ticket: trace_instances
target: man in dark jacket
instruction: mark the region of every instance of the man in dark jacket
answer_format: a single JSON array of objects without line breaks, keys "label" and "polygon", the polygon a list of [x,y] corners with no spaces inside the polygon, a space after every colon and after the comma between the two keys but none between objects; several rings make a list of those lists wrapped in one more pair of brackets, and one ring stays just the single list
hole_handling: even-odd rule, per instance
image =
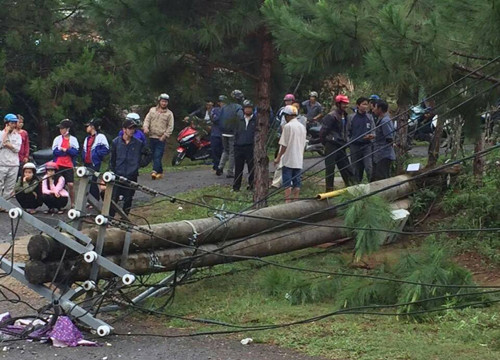
[{"label": "man in dark jacket", "polygon": [[235,132],[235,143],[234,147],[235,161],[235,178],[233,184],[233,191],[239,191],[240,189],[243,175],[244,165],[247,164],[247,169],[249,174],[248,181],[248,189],[252,190],[253,186],[254,170],[253,172],[254,164],[253,160],[254,156],[254,141],[256,122],[256,118],[253,112],[253,105],[251,101],[245,100],[243,103],[244,118],[240,120]]},{"label": "man in dark jacket", "polygon": [[378,100],[374,109],[374,112],[378,119],[376,124],[377,126],[375,132],[374,151],[373,158],[374,163],[373,174],[371,181],[381,180],[390,177],[390,170],[392,162],[396,160],[395,152],[393,146],[395,132],[393,124],[388,113],[388,103],[382,100]]},{"label": "man in dark jacket", "polygon": [[366,172],[368,181],[371,179],[372,171],[372,157],[373,149],[372,144],[375,136],[374,131],[375,126],[373,118],[368,112],[369,104],[369,99],[362,97],[357,100],[357,112],[349,117],[348,122],[348,135],[351,142],[350,148],[351,150],[351,162],[353,166],[356,180],[359,184],[362,181],[364,172]]},{"label": "man in dark jacket", "polygon": [[[125,177],[129,180],[136,182],[138,178],[138,172],[140,167],[144,144],[133,136],[137,125],[131,120],[127,119],[122,123],[123,135],[115,138],[112,142],[110,165],[110,169],[117,175]],[[113,195],[113,199],[116,203],[122,194],[124,201],[123,208],[125,213],[129,214],[132,204],[132,200],[136,190],[116,185],[114,188]],[[114,216],[115,211],[111,208],[110,216]]]},{"label": "man in dark jacket", "polygon": [[218,120],[222,130],[222,135],[223,151],[218,168],[216,172],[218,176],[222,175],[225,165],[229,160],[226,177],[229,178],[234,178],[234,130],[235,128],[243,117],[243,112],[241,104],[244,99],[243,93],[239,90],[233,90],[231,95],[235,102],[225,105],[222,109]]},{"label": "man in dark jacket", "polygon": [[323,119],[323,123],[320,132],[320,138],[325,147],[325,173],[326,191],[334,191],[334,176],[335,166],[337,166],[344,182],[345,186],[349,186],[355,182],[354,175],[348,158],[346,152],[345,146],[347,138],[346,130],[347,124],[347,115],[346,110],[349,103],[349,98],[344,95],[338,95],[335,97],[336,109],[328,114]]},{"label": "man in dark jacket", "polygon": [[211,129],[210,138],[211,154],[213,162],[213,170],[217,171],[223,151],[222,136],[222,131],[219,123],[221,111],[227,101],[227,97],[224,95],[220,95],[218,99],[218,106],[214,107],[211,112]]}]

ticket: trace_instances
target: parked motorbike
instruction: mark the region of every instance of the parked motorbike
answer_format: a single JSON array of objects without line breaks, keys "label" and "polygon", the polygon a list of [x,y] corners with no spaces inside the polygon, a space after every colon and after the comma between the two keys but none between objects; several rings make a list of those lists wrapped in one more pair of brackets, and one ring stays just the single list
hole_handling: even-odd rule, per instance
[{"label": "parked motorbike", "polygon": [[51,148],[47,148],[49,149],[36,150],[38,151],[33,152],[31,156],[32,156],[33,162],[36,166],[36,173],[37,175],[41,175],[45,173],[45,163],[53,160],[54,156],[53,157],[53,152]]},{"label": "parked motorbike", "polygon": [[172,166],[176,166],[180,164],[185,157],[189,158],[193,161],[200,160],[204,160],[210,157],[210,141],[205,139],[201,138],[197,130],[190,126],[187,126],[178,133],[177,139],[179,146],[177,150],[172,159]]},{"label": "parked motorbike", "polygon": [[312,123],[307,123],[307,133],[306,146],[305,151],[316,152],[321,156],[325,156],[324,150],[324,146],[321,142],[319,134],[321,129],[321,124],[316,122]]}]

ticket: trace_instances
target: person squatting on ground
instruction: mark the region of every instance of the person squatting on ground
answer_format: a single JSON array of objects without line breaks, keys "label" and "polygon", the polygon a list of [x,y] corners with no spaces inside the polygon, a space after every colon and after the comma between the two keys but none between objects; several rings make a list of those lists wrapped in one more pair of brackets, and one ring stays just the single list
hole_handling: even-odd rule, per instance
[{"label": "person squatting on ground", "polygon": [[67,205],[69,194],[65,187],[65,178],[60,172],[57,163],[50,161],[45,164],[45,169],[46,173],[42,181],[42,194],[43,202],[49,209],[44,213],[57,213],[61,214],[64,213],[63,208]]},{"label": "person squatting on ground", "polygon": [[222,129],[222,137],[223,151],[218,168],[216,172],[218,176],[222,175],[226,164],[228,161],[228,166],[226,176],[228,178],[234,178],[234,132],[236,127],[243,118],[243,110],[241,104],[244,99],[243,93],[239,90],[233,90],[231,95],[235,102],[226,105],[222,108],[218,119]]},{"label": "person squatting on ground", "polygon": [[374,161],[373,168],[372,177],[371,181],[375,181],[385,179],[390,177],[390,170],[392,162],[396,160],[395,152],[393,146],[395,131],[394,127],[388,112],[388,103],[382,100],[378,100],[373,111],[377,117],[374,146],[373,163]]},{"label": "person squatting on ground", "polygon": [[153,157],[153,170],[150,177],[154,180],[163,178],[163,172],[162,161],[167,138],[169,138],[173,131],[174,127],[174,117],[172,111],[168,110],[169,99],[169,95],[164,93],[158,96],[158,104],[150,109],[144,120],[143,129],[145,135],[149,137],[150,145]]},{"label": "person squatting on ground", "polygon": [[220,95],[218,99],[218,106],[214,107],[211,112],[211,128],[210,137],[211,155],[213,163],[212,169],[217,171],[223,151],[222,138],[222,132],[220,124],[220,114],[222,109],[227,101],[227,97],[224,95]]},{"label": "person squatting on ground", "polygon": [[54,161],[58,166],[59,172],[64,178],[68,189],[70,201],[70,207],[74,208],[75,195],[74,194],[74,168],[76,159],[79,154],[79,144],[77,138],[69,134],[72,126],[72,121],[68,119],[63,119],[58,126],[60,133],[60,135],[55,138],[53,142],[52,147],[54,157]]},{"label": "person squatting on ground", "polygon": [[357,112],[348,116],[348,137],[351,142],[350,149],[351,163],[353,167],[356,181],[361,184],[364,172],[366,172],[367,180],[370,181],[372,173],[372,156],[373,148],[372,144],[375,136],[374,130],[375,126],[373,118],[368,112],[369,105],[369,101],[366,97],[361,97],[356,101],[357,107]]},{"label": "person squatting on ground", "polygon": [[306,128],[296,120],[297,113],[297,109],[291,105],[285,107],[284,111],[287,124],[283,127],[283,131],[280,140],[280,149],[278,155],[274,161],[274,165],[282,164],[282,185],[285,189],[285,201],[289,202],[293,200],[298,200],[301,186],[301,173],[303,166],[303,158],[306,141]]},{"label": "person squatting on ground", "polygon": [[16,127],[18,132],[22,139],[21,149],[20,150],[18,154],[20,163],[20,168],[26,163],[29,161],[30,149],[29,136],[27,131],[23,129],[24,123],[24,118],[21,114],[17,114],[18,121]]},{"label": "person squatting on ground", "polygon": [[[122,176],[131,181],[137,182],[139,169],[140,168],[144,145],[141,141],[133,136],[137,126],[132,120],[126,119],[122,124],[123,135],[115,138],[112,142],[110,164],[110,169],[117,175]],[[133,197],[135,193],[134,189],[118,184],[113,189],[112,199],[117,203],[121,194],[123,197],[123,209],[126,214],[129,214],[132,204]],[[113,206],[110,210],[110,216],[112,217],[116,214]]]},{"label": "person squatting on ground", "polygon": [[[94,118],[85,124],[87,134],[88,134],[84,141],[82,149],[82,157],[84,166],[93,170],[99,172],[103,160],[110,152],[108,140],[104,134],[100,133],[101,125],[101,119]],[[100,192],[97,183],[97,176],[92,176],[90,188],[90,194],[97,200],[99,200]]]},{"label": "person squatting on ground", "polygon": [[240,121],[235,131],[234,145],[235,163],[235,176],[233,184],[233,191],[240,191],[243,175],[244,167],[246,162],[248,173],[248,189],[253,191],[254,175],[254,142],[256,123],[257,122],[256,117],[253,111],[253,103],[249,100],[245,100],[243,103],[243,107],[244,117]]},{"label": "person squatting on ground", "polygon": [[13,114],[7,114],[4,118],[4,129],[0,133],[0,195],[5,199],[9,197],[13,194],[19,169],[19,158],[18,154],[20,150],[22,142],[21,134],[20,136],[16,129],[18,120],[17,116]]},{"label": "person squatting on ground", "polygon": [[26,162],[23,166],[21,174],[15,188],[16,199],[23,209],[29,213],[32,214],[36,213],[36,209],[43,204],[42,191],[42,187],[41,183],[36,175],[36,165],[30,162]]},{"label": "person squatting on ground", "polygon": [[346,110],[349,103],[349,98],[344,95],[337,95],[335,98],[336,109],[324,116],[322,123],[322,127],[320,131],[320,138],[325,147],[325,175],[326,191],[334,191],[334,178],[335,166],[337,166],[341,174],[343,180],[346,187],[355,183],[354,174],[347,156],[345,146],[347,142],[347,115]]}]

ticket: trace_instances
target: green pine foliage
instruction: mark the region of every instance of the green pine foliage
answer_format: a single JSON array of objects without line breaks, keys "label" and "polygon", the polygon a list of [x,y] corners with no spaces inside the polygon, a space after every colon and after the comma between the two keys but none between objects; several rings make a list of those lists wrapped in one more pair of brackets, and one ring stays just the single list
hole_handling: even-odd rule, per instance
[{"label": "green pine foliage", "polygon": [[[385,200],[380,197],[375,195],[351,203],[345,208],[341,208],[341,213],[344,217],[345,226],[361,228],[352,232],[356,242],[354,252],[355,260],[358,261],[364,256],[369,255],[378,250],[384,241],[386,233],[374,229],[391,229],[395,226],[392,218],[390,206]],[[341,202],[358,197],[363,194],[357,192],[343,196]]]}]

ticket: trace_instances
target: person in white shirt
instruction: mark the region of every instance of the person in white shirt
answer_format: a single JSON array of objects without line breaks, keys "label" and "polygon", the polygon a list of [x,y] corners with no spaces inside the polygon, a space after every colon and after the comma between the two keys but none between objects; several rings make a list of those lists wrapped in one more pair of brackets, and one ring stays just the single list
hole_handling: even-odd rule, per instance
[{"label": "person in white shirt", "polygon": [[274,161],[275,165],[282,164],[282,185],[285,189],[285,200],[287,203],[293,200],[297,200],[299,196],[301,184],[301,174],[303,166],[303,158],[306,141],[306,129],[297,119],[297,109],[291,105],[287,105],[283,111],[287,122],[283,129],[280,139],[280,149],[277,156]]},{"label": "person in white shirt", "polygon": [[4,118],[5,127],[0,133],[0,196],[7,198],[13,195],[19,167],[19,156],[18,154],[21,148],[22,138],[16,129],[18,120],[17,116],[13,114],[7,114]]}]

